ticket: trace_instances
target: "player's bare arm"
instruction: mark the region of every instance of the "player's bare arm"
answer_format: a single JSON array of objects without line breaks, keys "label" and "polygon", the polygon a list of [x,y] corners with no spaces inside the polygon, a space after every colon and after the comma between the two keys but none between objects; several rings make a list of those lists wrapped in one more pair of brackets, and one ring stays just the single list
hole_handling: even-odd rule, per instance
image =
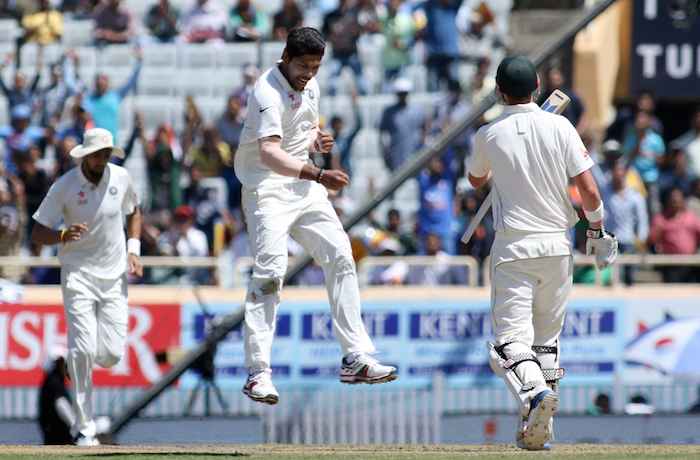
[{"label": "player's bare arm", "polygon": [[72,224],[67,228],[59,230],[54,230],[43,225],[36,221],[32,229],[31,242],[39,246],[44,245],[64,244],[80,240],[82,236],[88,229],[87,224],[85,223]]},{"label": "player's bare arm", "polygon": [[349,177],[343,171],[337,170],[326,170],[304,162],[291,156],[281,148],[281,139],[277,136],[271,136],[259,140],[260,153],[262,162],[272,170],[279,174],[291,177],[297,177],[301,179],[319,182],[330,190],[339,190],[349,184]]},{"label": "player's bare arm", "polygon": [[143,276],[143,266],[140,260],[140,240],[142,224],[142,213],[140,208],[136,207],[133,213],[127,216],[127,233],[128,237],[127,244],[129,274],[141,277]]},{"label": "player's bare arm", "polygon": [[618,243],[614,235],[607,232],[603,229],[604,207],[597,185],[590,170],[587,170],[573,178],[580,194],[583,204],[584,213],[589,222],[589,228],[586,233],[587,237],[586,246],[586,255],[595,255],[595,263],[598,268],[602,269],[614,263],[618,252]]},{"label": "player's bare arm", "polygon": [[486,176],[478,177],[474,176],[470,173],[468,173],[468,179],[471,185],[476,189],[480,188],[481,187],[489,181],[491,174],[490,172],[485,175]]},{"label": "player's bare arm", "polygon": [[[602,202],[600,196],[599,190],[591,172],[588,170],[574,177],[574,180],[580,194],[582,201],[584,210],[588,212],[593,212],[601,206]],[[602,220],[598,220],[596,221],[589,221],[590,227],[594,229],[600,229],[602,225]]]}]

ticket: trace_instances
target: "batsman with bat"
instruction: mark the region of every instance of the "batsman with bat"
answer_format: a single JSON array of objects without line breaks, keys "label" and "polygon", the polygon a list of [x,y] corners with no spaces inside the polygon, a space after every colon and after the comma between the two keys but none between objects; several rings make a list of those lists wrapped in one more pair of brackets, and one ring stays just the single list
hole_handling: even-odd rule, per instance
[{"label": "batsman with bat", "polygon": [[468,168],[468,179],[476,189],[491,180],[492,186],[491,199],[496,235],[491,254],[491,309],[495,342],[488,344],[490,366],[501,377],[520,404],[521,415],[516,436],[517,446],[529,450],[548,449],[552,436],[552,419],[559,405],[558,382],[565,372],[559,366],[559,338],[563,325],[566,302],[572,287],[573,258],[569,230],[579,220],[568,195],[569,178],[573,178],[582,199],[585,216],[589,222],[587,252],[594,255],[598,269],[612,264],[617,256],[617,239],[603,229],[604,207],[590,169],[594,164],[575,129],[567,119],[548,110],[548,102],[541,108],[531,101],[539,81],[534,65],[523,56],[505,58],[496,70],[497,93],[506,107],[500,117],[479,129],[475,136],[473,153]]}]

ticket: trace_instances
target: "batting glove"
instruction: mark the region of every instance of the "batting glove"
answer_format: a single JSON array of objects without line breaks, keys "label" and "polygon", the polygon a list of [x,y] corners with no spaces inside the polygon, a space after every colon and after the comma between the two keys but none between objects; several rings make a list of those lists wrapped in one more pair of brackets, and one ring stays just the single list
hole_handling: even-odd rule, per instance
[{"label": "batting glove", "polygon": [[602,269],[612,264],[616,259],[618,252],[618,241],[614,235],[602,229],[591,229],[589,228],[586,233],[587,238],[586,245],[586,255],[595,255],[595,263],[598,269]]}]

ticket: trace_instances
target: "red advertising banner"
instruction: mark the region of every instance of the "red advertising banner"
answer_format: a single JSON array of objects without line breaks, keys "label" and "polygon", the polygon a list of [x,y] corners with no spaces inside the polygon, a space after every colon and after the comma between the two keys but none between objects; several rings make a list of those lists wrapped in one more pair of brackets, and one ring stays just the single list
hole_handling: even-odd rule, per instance
[{"label": "red advertising banner", "polygon": [[[40,306],[9,304],[0,304],[0,385],[11,386],[38,386],[41,382],[44,364],[49,349],[56,344],[66,344],[66,325],[63,305]],[[147,386],[159,379],[164,371],[157,362],[155,354],[180,345],[181,328],[179,304],[147,304],[145,305],[131,305],[129,309],[129,326],[125,354],[119,363],[110,369],[103,369],[96,366],[94,372],[94,382],[96,386]]]}]

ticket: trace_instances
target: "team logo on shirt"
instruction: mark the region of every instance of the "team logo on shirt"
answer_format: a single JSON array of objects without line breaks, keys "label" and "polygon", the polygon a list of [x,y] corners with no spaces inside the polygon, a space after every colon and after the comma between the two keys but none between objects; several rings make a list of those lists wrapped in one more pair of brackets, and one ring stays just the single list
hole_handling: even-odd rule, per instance
[{"label": "team logo on shirt", "polygon": [[304,91],[311,100],[314,100],[315,96],[315,95],[312,89],[308,89],[308,88]]},{"label": "team logo on shirt", "polygon": [[116,187],[115,186],[111,186],[109,189],[110,196],[111,195],[116,195],[118,191]]},{"label": "team logo on shirt", "polygon": [[87,203],[87,196],[85,192],[81,190],[78,194],[78,205],[83,205]]},{"label": "team logo on shirt", "polygon": [[291,102],[291,105],[292,109],[296,110],[297,109],[301,106],[302,100],[300,95],[296,93],[292,92],[288,92],[288,96]]}]

